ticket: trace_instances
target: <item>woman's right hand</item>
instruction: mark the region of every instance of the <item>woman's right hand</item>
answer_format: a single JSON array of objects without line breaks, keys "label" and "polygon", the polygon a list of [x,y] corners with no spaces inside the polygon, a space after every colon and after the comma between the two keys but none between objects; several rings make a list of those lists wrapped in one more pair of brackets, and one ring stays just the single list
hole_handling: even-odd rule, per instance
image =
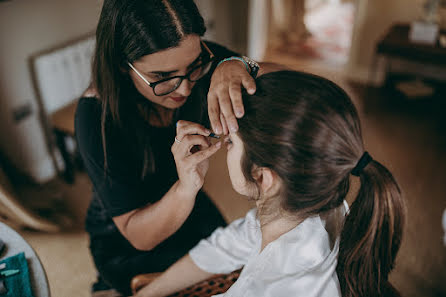
[{"label": "woman's right hand", "polygon": [[176,164],[179,180],[179,186],[181,190],[191,194],[195,197],[196,193],[200,190],[203,185],[205,176],[209,167],[209,157],[218,151],[221,146],[221,141],[213,145],[212,146],[208,138],[210,131],[199,124],[187,121],[177,121],[177,132],[176,139],[171,148]]}]

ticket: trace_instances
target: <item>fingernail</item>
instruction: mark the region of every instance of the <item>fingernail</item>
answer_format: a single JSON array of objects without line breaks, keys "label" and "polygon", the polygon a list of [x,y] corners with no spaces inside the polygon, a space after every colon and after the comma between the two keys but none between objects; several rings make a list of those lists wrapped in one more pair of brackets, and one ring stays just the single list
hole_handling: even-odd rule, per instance
[{"label": "fingernail", "polygon": [[255,93],[255,89],[250,89],[249,88],[248,93],[252,95],[253,94]]},{"label": "fingernail", "polygon": [[230,128],[231,132],[237,132],[238,127],[236,126],[238,125],[232,124],[231,124]]},{"label": "fingernail", "polygon": [[243,112],[239,110],[236,111],[236,116],[238,117],[242,117],[243,116]]},{"label": "fingernail", "polygon": [[211,133],[211,131],[206,129],[205,132],[206,134],[210,135]]},{"label": "fingernail", "polygon": [[216,127],[215,130],[215,134],[221,134],[221,129],[218,127]]},{"label": "fingernail", "polygon": [[214,145],[218,148],[222,147],[221,146],[221,142],[220,141],[218,142]]}]

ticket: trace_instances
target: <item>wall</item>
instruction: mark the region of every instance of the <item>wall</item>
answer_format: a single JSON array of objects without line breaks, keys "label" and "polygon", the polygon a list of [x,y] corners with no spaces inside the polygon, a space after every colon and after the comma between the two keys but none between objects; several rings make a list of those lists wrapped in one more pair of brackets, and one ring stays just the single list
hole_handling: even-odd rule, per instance
[{"label": "wall", "polygon": [[246,54],[247,42],[248,2],[248,0],[227,0],[223,1],[217,0],[195,0],[196,3],[202,15],[206,22],[207,30],[205,38],[219,43],[239,53]]},{"label": "wall", "polygon": [[422,7],[425,0],[357,0],[358,6],[356,17],[355,28],[353,34],[352,45],[347,73],[353,78],[358,80],[367,81],[369,68],[372,65],[375,46],[379,39],[385,34],[392,24],[400,22],[409,23],[414,20],[419,19],[422,14]]},{"label": "wall", "polygon": [[[23,1],[17,1],[0,2],[0,150],[18,169],[38,182],[43,182],[50,178],[54,175],[54,168],[46,146],[45,137],[39,118],[39,110],[31,79],[29,64],[29,57],[37,53],[94,31],[100,10],[101,1],[83,0],[60,1],[56,0],[43,0]],[[19,122],[14,122],[13,111],[24,106],[30,106],[33,113]]]}]

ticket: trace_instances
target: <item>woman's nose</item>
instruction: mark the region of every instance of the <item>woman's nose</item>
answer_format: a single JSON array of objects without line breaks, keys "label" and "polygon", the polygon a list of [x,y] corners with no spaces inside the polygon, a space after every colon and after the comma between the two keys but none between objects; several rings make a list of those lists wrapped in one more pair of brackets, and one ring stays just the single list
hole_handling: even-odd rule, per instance
[{"label": "woman's nose", "polygon": [[184,79],[181,83],[177,90],[175,91],[180,95],[186,97],[187,97],[190,95],[192,87],[193,87],[193,83],[188,80],[189,79]]}]

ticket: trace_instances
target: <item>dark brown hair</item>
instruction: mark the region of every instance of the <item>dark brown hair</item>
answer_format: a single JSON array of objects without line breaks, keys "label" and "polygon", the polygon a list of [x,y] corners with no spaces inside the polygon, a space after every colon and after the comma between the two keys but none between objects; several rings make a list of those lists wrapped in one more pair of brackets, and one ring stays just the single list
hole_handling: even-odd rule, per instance
[{"label": "dark brown hair", "polygon": [[127,73],[121,70],[128,69],[127,62],[132,62],[144,56],[177,46],[188,34],[195,34],[202,36],[206,30],[203,19],[195,4],[192,0],[105,0],[103,6],[96,32],[96,46],[93,63],[93,85],[96,89],[102,103],[102,140],[105,160],[104,164],[107,168],[106,153],[106,134],[107,122],[111,122],[120,127],[125,126],[128,133],[134,135],[138,145],[142,150],[144,155],[143,178],[147,172],[155,171],[155,162],[151,148],[150,140],[146,137],[144,117],[156,112],[151,102],[141,99],[142,95],[138,93]]},{"label": "dark brown hair", "polygon": [[[245,153],[242,159],[242,170],[249,181],[254,182],[251,173],[254,166],[271,168],[282,179],[281,207],[290,212],[306,217],[336,208],[342,204],[350,188],[350,174],[364,152],[359,119],[356,109],[347,94],[334,83],[321,77],[301,72],[283,71],[264,75],[257,79],[257,92],[253,95],[243,94],[246,114],[239,122],[239,134],[244,144]],[[405,210],[399,188],[391,173],[380,163],[373,160],[360,173],[361,188],[347,215],[341,235],[337,271],[343,296],[380,296],[382,290],[387,284],[388,275],[394,265],[394,261],[401,242]]]}]

